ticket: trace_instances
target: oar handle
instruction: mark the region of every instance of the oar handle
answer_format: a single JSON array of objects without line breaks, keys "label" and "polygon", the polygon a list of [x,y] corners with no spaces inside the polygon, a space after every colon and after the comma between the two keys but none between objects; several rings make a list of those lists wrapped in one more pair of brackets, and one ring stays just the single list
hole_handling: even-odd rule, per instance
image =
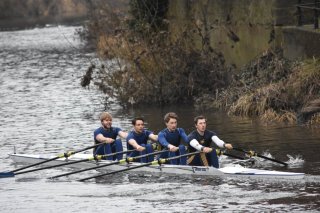
[{"label": "oar handle", "polygon": [[131,162],[133,161],[141,158],[150,156],[160,154],[165,152],[169,152],[168,151],[167,149],[163,149],[165,150],[150,153],[142,155],[137,156],[135,157],[131,157],[127,158],[127,162]]},{"label": "oar handle", "polygon": [[113,156],[119,154],[124,154],[129,153],[137,150],[133,149],[133,150],[129,150],[118,152],[108,154],[102,155],[95,155],[92,160],[102,160],[100,159],[108,157]]},{"label": "oar handle", "polygon": [[172,160],[177,159],[183,157],[189,156],[201,153],[201,151],[197,151],[195,152],[189,153],[180,155],[173,157],[163,159],[159,159],[158,163],[159,161],[159,165],[160,164],[166,163]]},{"label": "oar handle", "polygon": [[[68,173],[68,175],[74,174],[77,173],[86,171],[94,169],[98,169],[103,167],[112,166],[110,165],[120,164],[124,163],[129,162],[128,158],[125,158],[118,161],[115,161],[110,163],[104,164],[97,166],[92,167],[85,169],[84,169],[77,171]],[[166,151],[168,150],[162,150],[164,151],[154,152],[149,154],[143,155],[143,157],[148,157],[146,156],[155,155]],[[64,174],[64,175],[60,175],[52,177],[53,178],[61,177],[65,175],[67,175],[67,174]],[[137,159],[142,158],[142,156],[141,154],[140,156],[134,157]]]},{"label": "oar handle", "polygon": [[[107,164],[103,164],[98,166],[93,167],[81,170],[81,171],[75,171],[75,173],[81,172],[84,171],[86,171],[99,168],[106,167],[111,165],[120,164],[128,162],[129,162],[131,161],[127,158],[123,159],[122,159],[118,161],[112,162]],[[161,151],[155,152],[135,157],[134,158],[134,159],[138,159],[140,158],[149,156],[159,154],[167,151],[169,150],[163,150]],[[74,174],[73,172],[72,174]]]},{"label": "oar handle", "polygon": [[78,181],[82,182],[90,179],[97,178],[108,175],[116,174],[117,173],[131,170],[147,166],[154,164],[154,162],[159,162],[157,161],[151,161],[153,162],[146,163],[136,166],[126,168],[119,171],[118,169],[118,171],[114,171],[110,172],[97,175],[88,177],[87,178],[79,179]]},{"label": "oar handle", "polygon": [[103,164],[98,166],[87,168],[76,171],[65,173],[63,174],[50,177],[49,179],[53,179],[65,176],[67,176],[78,173],[87,171],[100,168],[113,165],[117,164],[121,164],[119,163],[124,160],[125,163],[125,159],[123,159],[119,161],[115,161],[107,164]]},{"label": "oar handle", "polygon": [[[121,170],[115,171],[110,172],[97,175],[93,176],[92,176],[78,180],[82,182],[87,180],[104,176],[114,174],[121,172],[127,171],[143,167],[152,165],[156,165],[158,164],[160,165],[174,159],[177,159],[181,157],[184,157],[197,154],[201,152],[200,151],[196,151],[198,152],[189,153],[173,157],[169,158],[156,160],[148,163],[146,163],[139,165],[126,168]],[[152,153],[154,154],[158,154],[169,150],[163,150],[163,151]]]},{"label": "oar handle", "polygon": [[[82,172],[91,170],[105,167],[117,164],[120,164],[132,161],[135,159],[140,159],[138,158],[146,157],[152,155],[154,155],[168,151],[169,150],[162,150],[164,151],[160,151],[151,153],[144,155],[138,156],[133,158],[129,158],[121,159],[121,160],[109,163],[100,165],[93,167],[88,168],[76,171],[63,174],[51,177],[49,178],[52,179],[57,178],[74,174]],[[131,152],[136,150],[126,150],[128,151],[123,151],[126,152]],[[112,153],[115,154],[117,153]]]}]

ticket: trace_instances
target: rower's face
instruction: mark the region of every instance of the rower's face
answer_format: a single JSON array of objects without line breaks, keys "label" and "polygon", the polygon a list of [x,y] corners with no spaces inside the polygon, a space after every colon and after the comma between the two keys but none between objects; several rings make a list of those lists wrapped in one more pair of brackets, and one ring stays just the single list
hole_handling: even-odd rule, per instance
[{"label": "rower's face", "polygon": [[134,131],[138,133],[142,133],[144,129],[144,125],[145,126],[143,121],[141,120],[137,120],[135,123],[134,127]]},{"label": "rower's face", "polygon": [[173,131],[177,129],[177,120],[173,118],[169,118],[171,119],[166,123],[167,128],[171,131]]},{"label": "rower's face", "polygon": [[206,120],[204,119],[199,119],[197,122],[196,126],[195,124],[197,130],[200,132],[204,132],[206,129]]},{"label": "rower's face", "polygon": [[105,119],[101,121],[103,127],[107,129],[111,128],[112,124],[112,119],[108,118]]}]

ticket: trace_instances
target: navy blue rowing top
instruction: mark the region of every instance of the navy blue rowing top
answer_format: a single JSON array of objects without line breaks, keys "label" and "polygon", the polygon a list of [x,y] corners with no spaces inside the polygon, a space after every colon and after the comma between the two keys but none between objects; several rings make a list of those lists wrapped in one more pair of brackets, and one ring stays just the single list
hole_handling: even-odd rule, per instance
[{"label": "navy blue rowing top", "polygon": [[184,130],[185,129],[179,128],[172,132],[170,131],[166,128],[159,132],[158,136],[158,140],[159,142],[162,146],[167,148],[169,144],[176,146],[179,146],[181,143],[181,139],[187,144],[188,142],[188,138]]},{"label": "navy blue rowing top", "polygon": [[139,145],[143,144],[147,144],[148,138],[149,140],[149,135],[153,133],[152,132],[148,130],[143,130],[143,132],[139,134],[132,130],[133,131],[130,131],[126,139],[127,143],[127,149],[129,150],[133,150],[134,148],[133,146],[128,143],[128,142],[130,139],[134,139]]}]

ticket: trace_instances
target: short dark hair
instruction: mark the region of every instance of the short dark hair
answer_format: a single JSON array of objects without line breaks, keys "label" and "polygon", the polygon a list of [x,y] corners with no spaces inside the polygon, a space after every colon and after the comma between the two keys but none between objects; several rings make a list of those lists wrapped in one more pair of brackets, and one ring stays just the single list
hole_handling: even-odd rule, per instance
[{"label": "short dark hair", "polygon": [[203,119],[207,120],[205,116],[201,115],[197,116],[194,118],[194,123],[197,124],[198,120]]},{"label": "short dark hair", "polygon": [[141,117],[137,117],[135,118],[131,121],[132,125],[135,125],[137,120],[140,120],[144,122],[144,119]]},{"label": "short dark hair", "polygon": [[178,118],[177,114],[173,112],[171,112],[167,113],[164,117],[165,124],[166,123],[168,123],[171,117],[172,118],[178,120]]}]

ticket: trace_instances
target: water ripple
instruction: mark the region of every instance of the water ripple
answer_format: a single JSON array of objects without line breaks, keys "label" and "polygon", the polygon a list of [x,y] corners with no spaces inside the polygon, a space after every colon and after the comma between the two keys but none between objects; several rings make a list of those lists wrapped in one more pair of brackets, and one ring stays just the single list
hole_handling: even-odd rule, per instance
[{"label": "water ripple", "polygon": [[[319,209],[319,186],[320,162],[318,153],[319,147],[319,132],[293,127],[288,128],[276,126],[261,126],[258,121],[228,116],[215,112],[205,112],[208,119],[208,127],[215,130],[222,139],[235,145],[246,148],[252,148],[271,157],[279,158],[291,165],[288,169],[259,158],[254,158],[257,167],[304,172],[309,173],[303,181],[283,181],[261,180],[246,178],[169,176],[131,173],[118,174],[105,178],[101,178],[84,183],[75,181],[98,173],[90,171],[52,181],[45,178],[71,171],[67,168],[60,168],[35,172],[14,178],[0,179],[0,198],[1,212],[51,212],[55,211],[82,212],[104,211],[113,212],[214,212],[219,211],[240,212],[315,211]],[[87,90],[80,86],[81,77],[92,62],[98,62],[94,54],[82,51],[83,44],[74,33],[77,27],[55,26],[20,31],[0,32],[0,132],[1,136],[0,151],[0,171],[7,171],[21,166],[13,163],[8,157],[8,153],[13,153],[15,148],[18,153],[33,153],[54,154],[77,149],[92,145],[92,131],[100,125],[97,118],[100,112],[104,110],[103,102],[106,98],[91,85]],[[161,108],[152,106],[123,109],[114,101],[107,107],[114,116],[114,125],[127,130],[131,129],[130,120],[133,116],[141,115],[145,116],[149,128],[157,132],[164,127],[162,116],[167,111],[176,111],[180,116],[179,124],[189,132],[194,128],[192,118],[196,113],[188,106],[168,106]],[[225,164],[233,163],[234,159],[223,156],[220,160]]]}]

